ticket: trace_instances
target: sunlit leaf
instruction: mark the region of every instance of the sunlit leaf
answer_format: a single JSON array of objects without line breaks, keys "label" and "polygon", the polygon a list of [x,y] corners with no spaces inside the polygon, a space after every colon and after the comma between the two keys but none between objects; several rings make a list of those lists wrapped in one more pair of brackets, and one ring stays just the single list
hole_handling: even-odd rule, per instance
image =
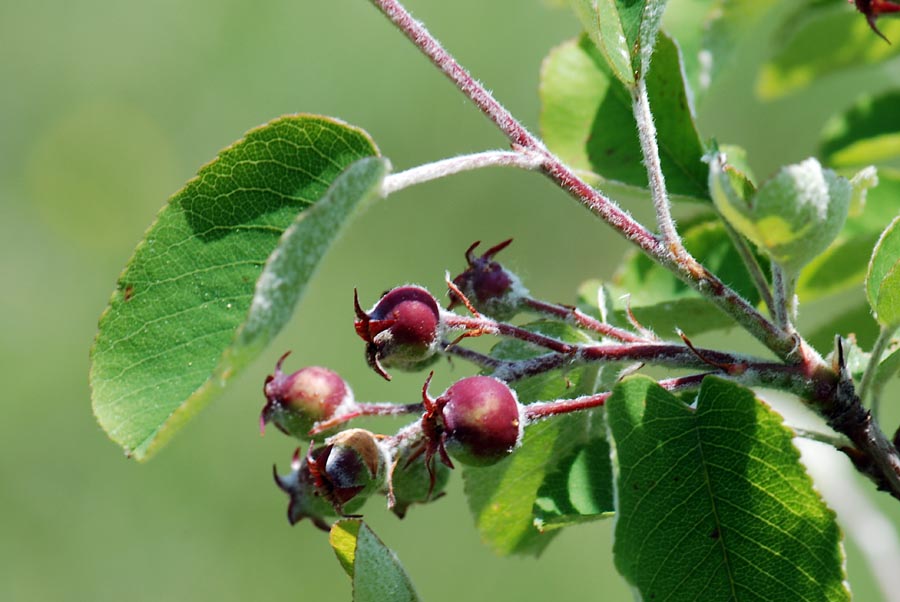
[{"label": "sunlit leaf", "polygon": [[[606,180],[644,188],[648,186],[647,173],[643,163],[632,107],[631,95],[624,85],[614,78],[597,48],[585,36],[555,48],[546,59],[542,68],[540,88],[541,106],[541,130],[548,147],[574,168]],[[707,166],[700,160],[704,153],[685,86],[677,46],[667,35],[661,34],[655,51],[653,67],[647,78],[648,93],[657,129],[660,155],[669,193],[707,200]]]},{"label": "sunlit leaf", "polygon": [[384,545],[365,523],[359,520],[343,520],[333,524],[330,535],[330,542],[341,565],[353,582],[353,602],[417,602],[419,598],[408,576],[400,564],[396,554]]},{"label": "sunlit leaf", "polygon": [[866,279],[866,287],[867,297],[871,308],[880,324],[886,327],[894,327],[900,325],[900,215],[887,226],[876,244],[869,264]]},{"label": "sunlit leaf", "polygon": [[617,388],[606,406],[616,461],[616,526],[614,549],[616,566],[644,600],[694,601],[699,600],[780,599],[815,601],[849,601],[840,532],[833,512],[826,507],[801,464],[789,430],[783,427],[781,418],[741,386],[712,376],[705,379],[693,408],[645,377],[628,379]]},{"label": "sunlit leaf", "polygon": [[348,167],[360,159],[379,154],[367,133],[330,118],[301,115],[281,118],[252,131],[224,151],[169,201],[134,252],[100,321],[99,330],[92,353],[91,377],[94,413],[109,436],[135,458],[145,460],[224,387],[229,378],[250,362],[286,322],[316,265],[357,206],[375,193],[386,168],[380,158]]}]

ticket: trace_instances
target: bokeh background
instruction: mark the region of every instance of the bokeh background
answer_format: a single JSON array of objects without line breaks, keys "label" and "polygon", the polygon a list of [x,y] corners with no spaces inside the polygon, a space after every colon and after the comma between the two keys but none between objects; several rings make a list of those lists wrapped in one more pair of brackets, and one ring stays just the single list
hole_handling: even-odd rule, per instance
[{"label": "bokeh background", "polygon": [[[503,147],[505,140],[364,0],[302,2],[48,0],[0,3],[0,278],[0,392],[0,600],[349,600],[350,588],[323,535],[306,522],[290,529],[284,517],[287,499],[271,484],[271,464],[287,468],[294,445],[274,431],[261,439],[257,429],[263,379],[283,350],[294,349],[289,365],[325,364],[345,374],[361,400],[410,402],[416,398],[422,375],[399,376],[389,385],[367,370],[351,324],[353,286],[368,303],[389,286],[413,281],[441,291],[444,270],[461,270],[463,250],[473,241],[517,240],[504,256],[539,297],[569,302],[582,279],[610,276],[626,246],[611,231],[537,175],[498,170],[463,175],[401,192],[357,219],[329,255],[292,323],[271,348],[156,458],[143,466],[127,459],[96,425],[90,410],[87,352],[119,271],[165,199],[242,132],[284,113],[307,112],[338,116],[369,131],[397,169],[459,153]],[[611,521],[568,530],[539,558],[497,558],[478,540],[457,475],[446,497],[399,520],[371,503],[366,517],[385,542],[397,551],[426,601],[630,599],[631,593],[611,565]],[[539,64],[548,50],[580,30],[570,13],[537,0],[410,0],[409,7],[524,123],[537,130]],[[829,109],[846,105],[860,90],[825,84],[816,103],[798,96],[763,104],[754,98],[752,73],[736,67],[712,93],[699,116],[703,134],[747,146],[758,175],[813,153],[813,141]],[[858,600],[878,600],[868,572],[851,544],[849,570]],[[668,20],[694,19],[695,0],[671,0]],[[896,62],[856,87],[900,82]],[[468,369],[440,370],[432,389],[439,390]],[[638,216],[650,217],[645,199],[624,199],[624,205]],[[900,520],[896,502],[872,495],[896,525]],[[743,53],[749,58],[766,50],[751,39]]]}]

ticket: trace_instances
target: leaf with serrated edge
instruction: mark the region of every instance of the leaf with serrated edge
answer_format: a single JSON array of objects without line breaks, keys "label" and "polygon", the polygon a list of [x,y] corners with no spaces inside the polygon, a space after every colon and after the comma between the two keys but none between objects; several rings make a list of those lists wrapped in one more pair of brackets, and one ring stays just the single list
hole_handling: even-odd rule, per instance
[{"label": "leaf with serrated edge", "polygon": [[[614,78],[599,51],[585,36],[556,47],[546,58],[542,66],[540,88],[541,109],[540,124],[543,137],[549,148],[578,171],[593,173],[597,177],[631,186],[647,188],[647,174],[642,162],[630,92]],[[648,95],[654,111],[660,155],[669,193],[708,201],[707,182],[708,167],[701,160],[705,150],[698,133],[684,81],[679,51],[672,39],[661,33],[654,57],[654,68],[647,76]]]},{"label": "leaf with serrated edge", "polygon": [[331,527],[330,542],[341,565],[353,582],[353,602],[418,602],[419,598],[413,585],[394,552],[387,548],[365,523],[359,520],[340,520]]},{"label": "leaf with serrated edge", "polygon": [[786,600],[816,602],[849,600],[840,532],[833,512],[826,507],[799,461],[799,454],[792,444],[792,433],[782,425],[782,419],[742,386],[714,377],[705,378],[694,407],[685,404],[647,377],[634,377],[621,383],[606,404],[616,471],[616,521],[614,551],[616,567],[639,592],[643,600],[695,601],[700,600]]},{"label": "leaf with serrated edge", "polygon": [[879,323],[886,327],[893,327],[900,324],[900,269],[900,215],[887,226],[875,246],[869,264],[866,279],[866,291],[869,304]]},{"label": "leaf with serrated edge", "polygon": [[[466,467],[464,471],[465,487],[470,507],[482,537],[493,550],[500,554],[539,554],[551,540],[556,532],[542,533],[535,527],[535,501],[547,479],[573,451],[597,436],[597,422],[601,419],[593,412],[581,412],[541,421],[527,426],[522,444],[513,454],[497,464],[486,467]],[[598,370],[595,366],[583,366],[562,374],[559,370],[512,383],[521,403],[574,397],[593,392]],[[590,338],[568,325],[558,322],[542,321],[526,326],[530,330],[572,342],[590,342]],[[520,359],[534,356],[544,352],[520,341],[509,340],[496,344],[491,355],[501,359]]]},{"label": "leaf with serrated edge", "polygon": [[[321,256],[357,203],[368,197],[385,168],[380,162],[351,170],[347,177],[363,185],[355,198],[335,198],[334,193],[348,193],[348,181],[328,189],[354,161],[379,154],[366,132],[333,119],[309,115],[286,116],[247,133],[244,138],[225,150],[169,201],[134,252],[101,319],[92,354],[91,379],[94,412],[104,430],[134,458],[146,460],[188,420],[224,387],[227,380],[247,364],[286,320],[305,285],[313,259]],[[271,290],[255,287],[271,253],[283,242],[296,249],[297,238],[282,235],[300,213],[297,228],[308,231],[323,228],[315,240],[317,247],[308,249],[309,265],[279,266],[287,271],[275,277],[296,288],[289,294],[265,298]],[[274,323],[263,326],[253,320],[268,303]]]}]

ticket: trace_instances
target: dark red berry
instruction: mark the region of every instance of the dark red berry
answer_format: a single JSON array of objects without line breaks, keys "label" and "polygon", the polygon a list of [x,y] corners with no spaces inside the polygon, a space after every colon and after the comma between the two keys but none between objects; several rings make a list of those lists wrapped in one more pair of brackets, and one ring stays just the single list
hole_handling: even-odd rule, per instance
[{"label": "dark red berry", "polygon": [[481,241],[474,242],[467,250],[465,256],[469,267],[453,279],[453,283],[465,299],[451,289],[449,295],[451,300],[449,308],[468,302],[478,311],[499,320],[506,320],[518,313],[521,297],[527,293],[516,275],[506,269],[499,263],[493,260],[494,256],[510,244],[513,239],[508,239],[489,249],[479,257],[474,255],[474,251]]},{"label": "dark red berry", "polygon": [[472,465],[487,465],[495,463],[509,455],[520,442],[523,428],[523,420],[515,394],[504,382],[488,376],[475,376],[462,379],[451,385],[437,401],[441,409],[444,433],[444,444],[448,453],[462,463]]},{"label": "dark red berry", "polygon": [[266,423],[271,422],[280,430],[289,435],[305,440],[309,439],[308,433],[315,423],[333,417],[341,406],[347,409],[354,404],[352,392],[344,380],[336,373],[326,368],[315,366],[307,367],[288,375],[282,372],[281,367],[289,352],[280,358],[276,365],[275,373],[267,377],[264,387],[264,391],[267,401],[260,416],[260,426],[263,430]]},{"label": "dark red berry", "polygon": [[[347,516],[346,512],[359,507],[371,493],[380,488],[385,483],[387,455],[371,432],[361,429],[350,429],[341,432],[327,440],[327,444],[308,458],[311,473],[317,488],[317,492],[332,504],[335,511],[340,515]],[[352,500],[353,506],[347,506]]]},{"label": "dark red berry", "polygon": [[362,310],[355,295],[354,301],[357,317],[355,328],[359,336],[367,343],[366,354],[368,362],[383,377],[390,379],[384,368],[392,367],[404,370],[417,370],[433,359],[440,339],[441,327],[440,309],[434,297],[425,289],[417,286],[403,286],[388,291],[368,313]]}]

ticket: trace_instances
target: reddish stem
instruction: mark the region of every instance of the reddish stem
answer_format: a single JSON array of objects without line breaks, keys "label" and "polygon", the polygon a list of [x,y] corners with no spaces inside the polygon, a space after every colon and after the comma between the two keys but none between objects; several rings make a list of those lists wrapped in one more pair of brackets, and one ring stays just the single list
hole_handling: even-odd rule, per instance
[{"label": "reddish stem", "polygon": [[376,403],[357,403],[351,411],[334,416],[328,420],[317,422],[309,432],[310,435],[315,435],[331,429],[339,425],[359,417],[368,416],[394,416],[424,412],[422,403],[410,404]]},{"label": "reddish stem", "polygon": [[[525,408],[525,415],[527,423],[552,416],[590,409],[603,406],[612,393],[608,391],[591,395],[570,399],[564,399],[548,402],[541,402],[530,404]],[[713,373],[704,373],[662,380],[658,384],[668,391],[675,391],[699,387],[704,377]]]},{"label": "reddish stem", "polygon": [[647,342],[644,338],[632,332],[612,326],[594,318],[573,307],[549,303],[529,297],[523,297],[522,302],[536,312],[572,322],[577,326],[623,342]]}]

